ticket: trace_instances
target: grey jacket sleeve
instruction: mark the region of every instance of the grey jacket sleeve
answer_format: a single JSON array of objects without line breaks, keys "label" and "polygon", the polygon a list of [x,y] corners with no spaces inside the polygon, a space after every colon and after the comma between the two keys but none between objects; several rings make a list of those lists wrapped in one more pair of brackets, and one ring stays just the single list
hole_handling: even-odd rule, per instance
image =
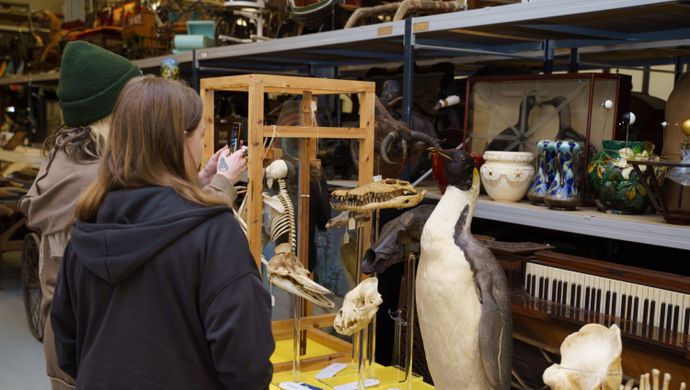
[{"label": "grey jacket sleeve", "polygon": [[215,174],[210,183],[204,187],[204,191],[210,192],[220,196],[228,199],[229,203],[230,204],[234,203],[237,197],[237,193],[233,185],[223,176],[219,174]]}]

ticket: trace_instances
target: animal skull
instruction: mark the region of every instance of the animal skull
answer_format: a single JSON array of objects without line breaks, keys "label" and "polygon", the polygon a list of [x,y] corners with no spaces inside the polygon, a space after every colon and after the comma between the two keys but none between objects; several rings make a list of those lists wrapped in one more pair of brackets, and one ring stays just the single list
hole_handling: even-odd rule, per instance
[{"label": "animal skull", "polygon": [[268,187],[271,188],[274,180],[282,179],[286,177],[288,173],[288,168],[287,164],[284,160],[280,159],[274,161],[265,169]]},{"label": "animal skull", "polygon": [[378,280],[375,276],[363,281],[357,286],[345,295],[343,305],[336,316],[334,323],[335,330],[340,334],[348,336],[364,328],[374,317],[382,301],[381,295],[377,292]]},{"label": "animal skull", "polygon": [[622,349],[620,330],[615,324],[608,328],[599,324],[586,324],[579,331],[568,336],[561,345],[560,349],[561,355],[561,363],[553,365],[546,369],[543,375],[544,383],[554,390],[618,390],[622,379],[621,355]]},{"label": "animal skull", "polygon": [[426,190],[418,193],[412,185],[407,181],[396,179],[387,179],[371,183],[351,190],[336,190],[331,195],[331,206],[338,210],[361,211],[389,208],[408,208],[417,205],[424,197]]},{"label": "animal skull", "polygon": [[285,243],[277,246],[275,250],[276,253],[270,261],[267,268],[268,270],[269,281],[276,286],[288,292],[302,297],[322,307],[329,309],[335,307],[334,303],[324,296],[327,295],[333,295],[331,291],[315,282],[309,278],[309,272],[304,267],[295,255],[291,253],[290,243]]}]

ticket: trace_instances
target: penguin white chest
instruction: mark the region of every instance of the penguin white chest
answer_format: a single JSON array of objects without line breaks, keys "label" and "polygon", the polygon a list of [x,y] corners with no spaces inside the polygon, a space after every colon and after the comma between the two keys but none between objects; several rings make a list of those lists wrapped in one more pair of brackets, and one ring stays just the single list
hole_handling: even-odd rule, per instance
[{"label": "penguin white chest", "polygon": [[421,332],[430,369],[436,388],[440,390],[465,388],[470,389],[491,389],[484,373],[479,350],[478,333],[481,311],[481,306],[472,270],[463,252],[456,244],[453,238],[453,230],[439,218],[437,225],[433,213],[425,226],[422,236],[420,262],[416,282],[417,305]]}]

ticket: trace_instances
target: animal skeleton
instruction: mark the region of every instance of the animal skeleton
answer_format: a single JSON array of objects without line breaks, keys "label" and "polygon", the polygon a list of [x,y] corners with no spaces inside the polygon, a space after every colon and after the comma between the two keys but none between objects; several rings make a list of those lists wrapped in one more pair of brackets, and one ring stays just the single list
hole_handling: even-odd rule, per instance
[{"label": "animal skeleton", "polygon": [[351,190],[337,190],[332,193],[331,202],[331,206],[337,210],[364,211],[387,208],[408,208],[417,205],[424,197],[426,191],[417,192],[409,182],[397,179],[387,179],[371,183]]},{"label": "animal skeleton", "polygon": [[[650,374],[648,373],[644,374],[640,376],[640,385],[639,390],[660,390],[659,384],[660,378],[660,371],[657,369],[653,369],[651,375],[652,381],[650,385]],[[665,373],[663,377],[663,382],[661,390],[669,390],[669,387],[671,379],[671,374]],[[621,384],[619,388],[621,390],[638,390],[638,387],[633,387],[634,383],[632,379],[624,385]],[[679,389],[684,390],[686,389],[686,382],[681,382]]]},{"label": "animal skeleton", "polygon": [[290,293],[297,295],[310,301],[322,307],[330,309],[335,307],[334,303],[324,296],[334,294],[329,290],[310,279],[309,273],[295,255],[291,253],[289,243],[283,243],[276,247],[275,254],[268,264],[268,271],[269,281],[276,286]]},{"label": "animal skeleton", "polygon": [[622,380],[621,358],[622,346],[620,330],[615,324],[608,328],[599,324],[587,324],[577,332],[570,335],[564,340],[560,347],[561,357],[561,363],[553,365],[546,369],[543,376],[544,383],[554,390],[619,390],[619,386]]},{"label": "animal skeleton", "polygon": [[364,328],[374,317],[382,301],[381,295],[377,292],[378,280],[375,276],[363,281],[357,286],[346,294],[344,300],[342,308],[339,311],[334,321],[334,328],[340,334],[348,336]]},{"label": "animal skeleton", "polygon": [[283,160],[276,160],[266,168],[267,185],[272,188],[273,180],[277,181],[280,190],[274,199],[277,199],[282,207],[276,207],[278,205],[266,203],[271,206],[270,233],[271,240],[275,242],[284,235],[288,235],[288,240],[293,254],[296,254],[296,232],[295,213],[293,204],[287,189],[287,184],[285,178],[288,173],[288,168],[287,163]]}]

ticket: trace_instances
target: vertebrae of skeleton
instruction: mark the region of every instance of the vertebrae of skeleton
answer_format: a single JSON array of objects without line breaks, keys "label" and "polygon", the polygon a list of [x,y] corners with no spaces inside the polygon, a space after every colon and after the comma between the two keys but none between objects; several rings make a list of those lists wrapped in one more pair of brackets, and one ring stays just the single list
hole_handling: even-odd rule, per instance
[{"label": "vertebrae of skeleton", "polygon": [[282,160],[276,160],[266,168],[267,184],[271,187],[273,180],[277,181],[279,187],[279,191],[277,197],[283,207],[282,212],[272,207],[271,212],[270,235],[273,242],[284,235],[288,235],[289,242],[292,253],[296,255],[296,224],[294,207],[287,188],[287,183],[285,179],[288,173],[287,164]]}]

